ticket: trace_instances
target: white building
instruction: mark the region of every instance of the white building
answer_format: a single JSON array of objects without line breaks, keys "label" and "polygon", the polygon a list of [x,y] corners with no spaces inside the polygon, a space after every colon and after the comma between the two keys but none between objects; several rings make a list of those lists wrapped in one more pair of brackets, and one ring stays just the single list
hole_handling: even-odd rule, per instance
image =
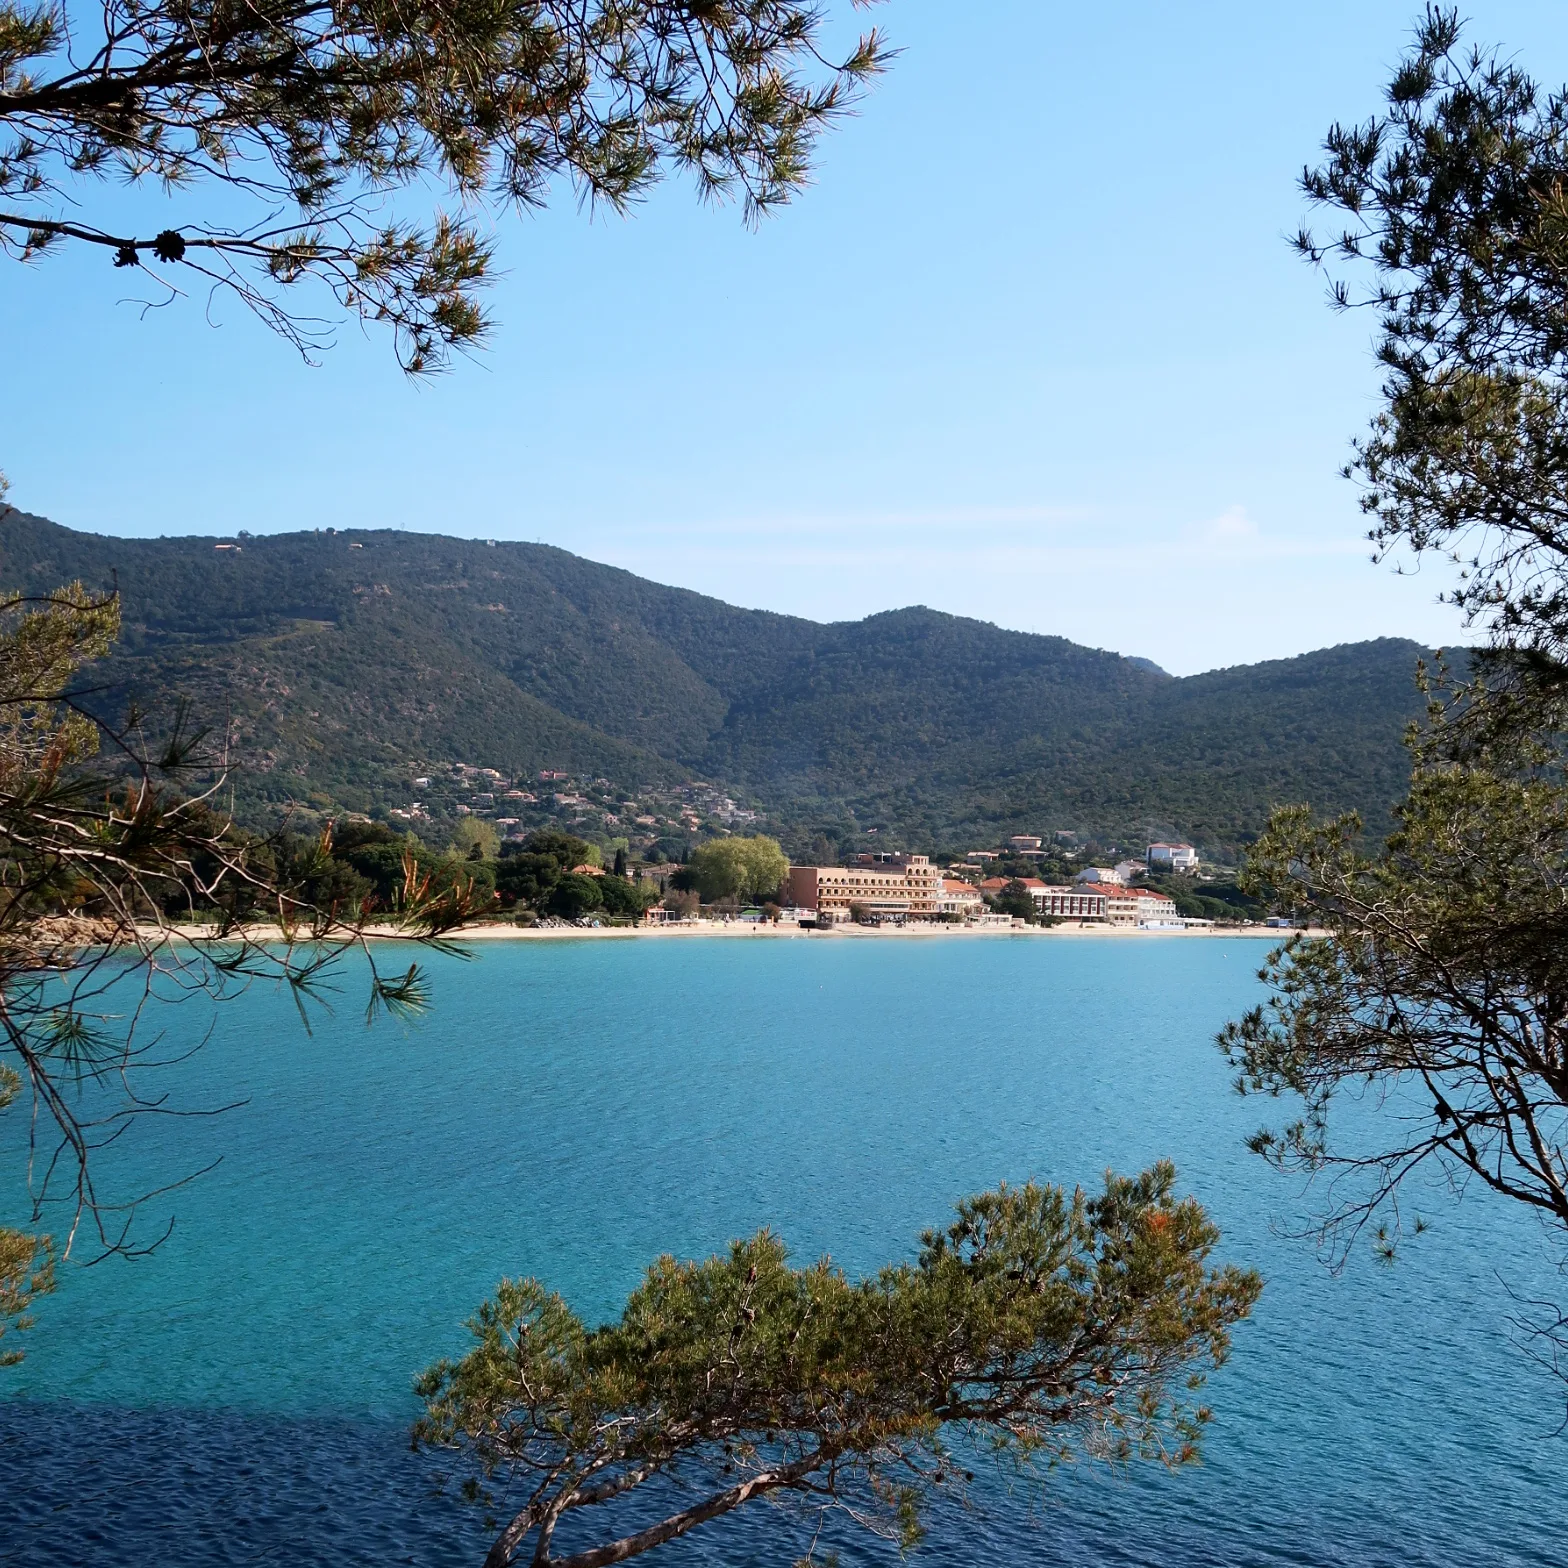
[{"label": "white building", "polygon": [[1148,845],[1145,864],[1151,869],[1191,874],[1197,870],[1200,858],[1194,847],[1186,843],[1167,843],[1161,842]]},{"label": "white building", "polygon": [[1067,887],[1052,885],[1042,887],[1038,892],[1031,886],[1037,909],[1043,914],[1061,919],[1102,920],[1107,919],[1107,899],[1105,891],[1087,884]]},{"label": "white building", "polygon": [[1096,867],[1087,867],[1077,873],[1074,880],[1078,883],[1093,884],[1107,884],[1120,886],[1124,884],[1124,878],[1119,869]]},{"label": "white building", "polygon": [[983,912],[985,907],[980,890],[965,880],[943,877],[936,903],[936,913],[949,916],[957,916],[967,919],[977,916]]},{"label": "white building", "polygon": [[1131,888],[1105,885],[1106,901],[1105,917],[1110,925],[1146,928],[1181,925],[1174,900],[1149,888]]}]

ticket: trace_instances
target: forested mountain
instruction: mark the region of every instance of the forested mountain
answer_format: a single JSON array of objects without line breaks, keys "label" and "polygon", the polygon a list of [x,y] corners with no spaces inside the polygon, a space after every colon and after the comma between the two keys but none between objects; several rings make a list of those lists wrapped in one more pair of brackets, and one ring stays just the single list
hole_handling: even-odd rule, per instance
[{"label": "forested mountain", "polygon": [[521,776],[546,768],[604,776],[630,791],[709,779],[754,805],[792,837],[824,831],[841,842],[877,828],[883,840],[949,846],[976,835],[1064,827],[1091,834],[1179,833],[1217,849],[1243,843],[1276,801],[1306,799],[1324,811],[1357,807],[1379,828],[1404,784],[1403,726],[1417,711],[1414,644],[1389,639],[1177,680],[1141,660],[916,608],[833,625],[738,608],[537,544],[493,543],[391,531],[316,531],[252,538],[121,539],[72,531],[12,510],[0,522],[0,583],[34,592],[76,579],[122,589],[126,629],[101,701],[183,692],[209,722],[229,722],[246,811],[289,799],[362,809],[406,796],[412,775],[444,761],[465,760]]}]

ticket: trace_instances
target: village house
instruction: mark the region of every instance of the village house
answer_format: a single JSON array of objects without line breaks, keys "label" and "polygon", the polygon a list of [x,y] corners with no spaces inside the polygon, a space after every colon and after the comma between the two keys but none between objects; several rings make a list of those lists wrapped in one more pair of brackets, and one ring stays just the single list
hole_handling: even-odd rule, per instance
[{"label": "village house", "polygon": [[945,877],[941,879],[941,886],[937,901],[937,913],[941,915],[971,918],[982,913],[985,907],[981,891],[974,885],[961,879]]},{"label": "village house", "polygon": [[1185,843],[1170,843],[1160,842],[1149,845],[1146,854],[1146,862],[1148,869],[1190,874],[1196,872],[1199,864],[1199,854],[1192,845]]},{"label": "village house", "polygon": [[1037,901],[1046,889],[1048,885],[1036,878],[1010,878],[994,876],[981,881],[979,888],[986,898],[995,899],[1016,881],[1026,889]]}]

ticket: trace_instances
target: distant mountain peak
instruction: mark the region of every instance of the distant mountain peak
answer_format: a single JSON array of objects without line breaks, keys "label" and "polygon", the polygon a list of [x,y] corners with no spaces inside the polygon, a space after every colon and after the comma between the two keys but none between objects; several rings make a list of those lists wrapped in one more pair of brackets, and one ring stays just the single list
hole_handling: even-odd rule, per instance
[{"label": "distant mountain peak", "polygon": [[1129,655],[1121,655],[1130,663],[1153,674],[1172,679],[1168,672],[1153,661],[1145,657]]}]

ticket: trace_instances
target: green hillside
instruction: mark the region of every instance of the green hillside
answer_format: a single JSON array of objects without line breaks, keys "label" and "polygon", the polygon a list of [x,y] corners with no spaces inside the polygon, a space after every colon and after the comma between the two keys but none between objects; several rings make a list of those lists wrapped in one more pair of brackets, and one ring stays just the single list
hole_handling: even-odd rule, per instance
[{"label": "green hillside", "polygon": [[207,538],[121,539],[75,532],[11,510],[0,522],[0,582],[35,592],[74,579],[122,589],[126,629],[102,701],[180,691],[210,723],[228,722],[245,812],[290,800],[367,810],[408,800],[413,777],[454,761],[491,766],[520,781],[544,769],[603,779],[610,794],[669,793],[694,780],[713,782],[798,843],[826,830],[833,839],[952,847],[1014,831],[1066,828],[1103,837],[1180,833],[1212,849],[1234,848],[1256,830],[1272,803],[1303,798],[1323,809],[1359,808],[1380,828],[1404,781],[1403,725],[1419,711],[1412,678],[1418,647],[1390,639],[1177,680],[1141,660],[915,608],[832,626],[734,607],[540,545],[475,541],[390,531],[306,532],[230,541]]}]

